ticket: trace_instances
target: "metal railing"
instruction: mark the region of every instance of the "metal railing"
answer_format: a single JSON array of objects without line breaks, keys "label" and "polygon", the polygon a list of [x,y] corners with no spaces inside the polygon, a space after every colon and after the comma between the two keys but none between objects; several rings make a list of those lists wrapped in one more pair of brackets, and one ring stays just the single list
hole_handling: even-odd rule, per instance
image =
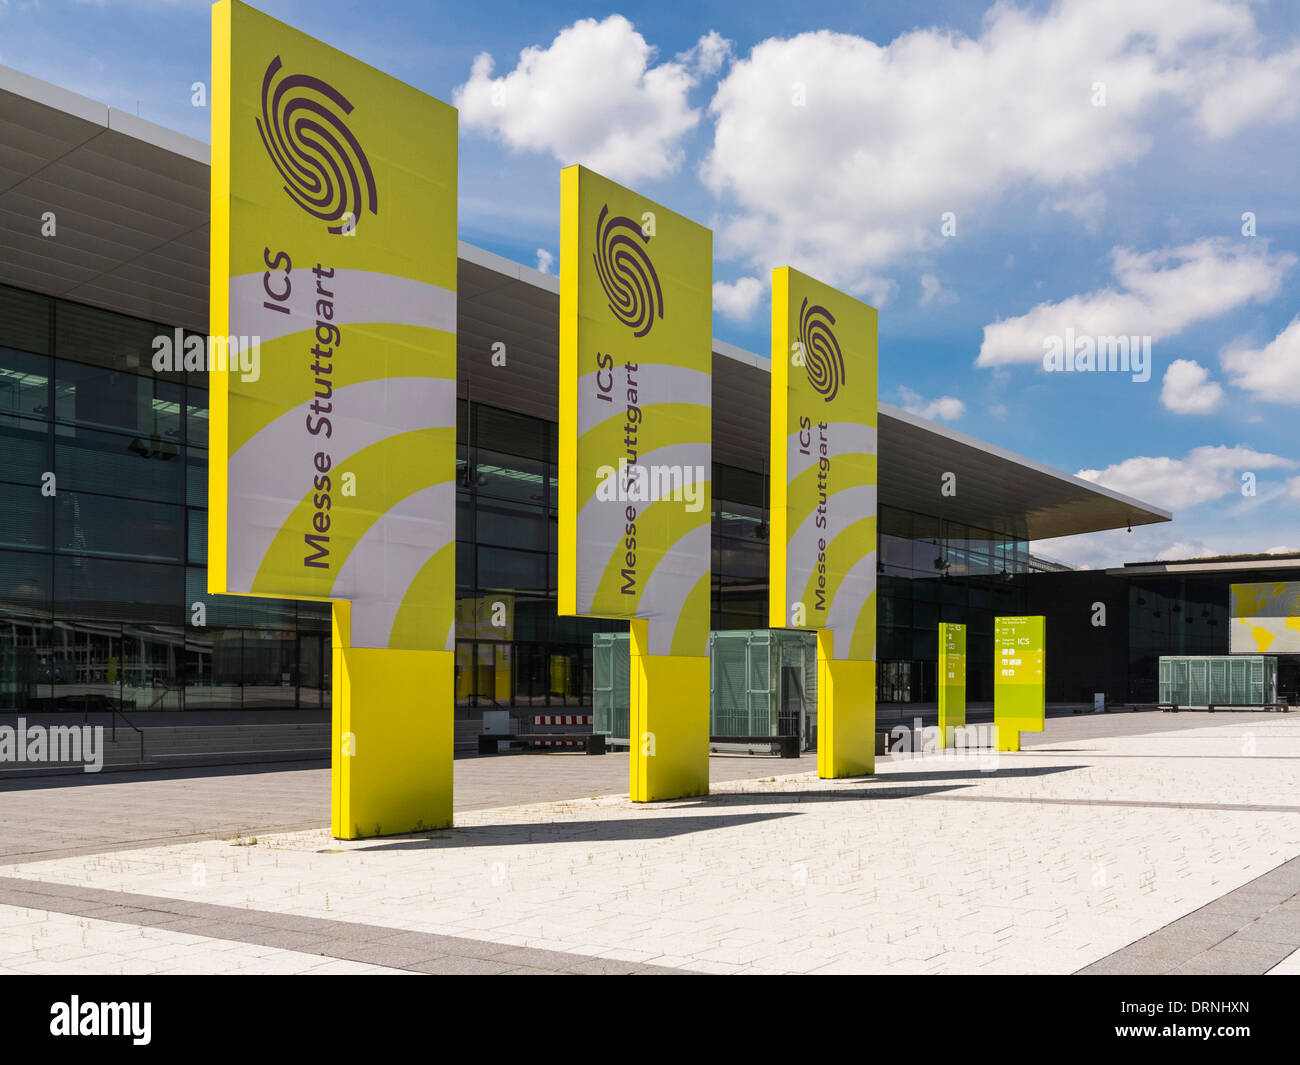
[{"label": "metal railing", "polygon": [[[117,719],[120,717],[125,725],[137,733],[139,740],[139,761],[142,766],[145,762],[144,743],[144,731],[129,720],[119,708],[110,705],[96,712],[110,713],[110,735],[113,743],[116,744],[116,729]],[[88,703],[83,702],[83,723],[88,724],[90,709]]]}]

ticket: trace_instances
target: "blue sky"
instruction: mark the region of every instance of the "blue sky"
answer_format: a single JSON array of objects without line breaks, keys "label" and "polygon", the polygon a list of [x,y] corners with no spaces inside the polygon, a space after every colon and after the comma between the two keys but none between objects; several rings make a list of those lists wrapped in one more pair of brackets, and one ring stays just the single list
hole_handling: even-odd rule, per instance
[{"label": "blue sky", "polygon": [[[766,353],[769,268],[794,264],[881,307],[880,397],[1002,446],[1164,506],[1177,516],[1172,525],[1041,544],[1040,551],[1084,566],[1211,553],[1300,549],[1300,325],[1296,325],[1300,246],[1300,6],[1280,0],[1068,0],[1058,3],[768,3],[479,4],[265,0],[258,7],[461,108],[461,238],[531,265],[558,252],[559,167],[585,162],[715,229],[715,336]],[[206,140],[209,112],[190,105],[190,84],[209,79],[209,14],[204,2],[0,0],[0,62]],[[1069,327],[1079,335],[1151,336],[1150,380],[1121,373],[1046,373],[1043,344]],[[1242,495],[1242,474],[1255,474],[1255,496]],[[1243,234],[1243,212],[1254,212],[1254,236]],[[941,232],[945,211],[955,216],[955,234]]]}]

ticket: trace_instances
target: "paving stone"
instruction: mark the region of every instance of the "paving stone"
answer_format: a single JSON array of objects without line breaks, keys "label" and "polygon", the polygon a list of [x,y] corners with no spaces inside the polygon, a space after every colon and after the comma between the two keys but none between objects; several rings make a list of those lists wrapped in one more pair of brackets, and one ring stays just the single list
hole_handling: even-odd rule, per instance
[{"label": "paving stone", "polygon": [[[1241,756],[1242,722],[1229,716],[1134,714],[1050,723],[1041,743],[988,762],[944,756],[880,761],[876,777],[819,782],[804,763],[745,764],[704,798],[633,806],[613,791],[597,796],[611,759],[508,757],[457,762],[457,791],[504,783],[491,808],[458,802],[457,830],[390,840],[335,842],[320,827],[275,833],[237,812],[273,806],[254,774],[225,787],[203,781],[218,808],[210,823],[237,820],[256,848],[202,837],[202,810],[186,812],[192,837],[118,849],[110,825],[88,826],[109,850],[22,860],[0,874],[0,955],[31,943],[7,921],[6,904],[32,906],[35,926],[63,921],[58,911],[122,902],[112,917],[182,943],[170,965],[206,971],[308,971],[323,965],[448,972],[895,972],[1254,971],[1289,963],[1300,874],[1300,720],[1251,720],[1257,754]],[[105,967],[150,963],[122,951],[153,952],[165,943],[113,948],[107,939],[85,947]],[[201,889],[190,882],[196,862],[207,872]],[[308,944],[334,960],[290,949]]]}]

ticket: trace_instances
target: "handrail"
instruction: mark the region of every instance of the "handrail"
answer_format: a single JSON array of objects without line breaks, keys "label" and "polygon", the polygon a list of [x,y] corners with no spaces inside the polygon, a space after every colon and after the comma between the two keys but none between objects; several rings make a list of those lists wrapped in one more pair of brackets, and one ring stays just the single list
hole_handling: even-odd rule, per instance
[{"label": "handrail", "polygon": [[[124,723],[138,734],[140,746],[139,762],[142,766],[145,762],[144,747],[144,731],[136,725],[117,707],[109,705],[103,712],[110,713],[110,733],[112,741],[116,744],[116,728],[117,718],[121,717]],[[83,700],[83,723],[88,723],[89,709],[88,703]]]}]

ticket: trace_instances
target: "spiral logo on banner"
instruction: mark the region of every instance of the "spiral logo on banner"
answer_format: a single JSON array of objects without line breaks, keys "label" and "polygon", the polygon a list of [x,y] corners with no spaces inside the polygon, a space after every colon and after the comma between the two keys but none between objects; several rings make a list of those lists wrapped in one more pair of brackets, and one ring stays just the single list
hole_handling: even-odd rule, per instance
[{"label": "spiral logo on banner", "polygon": [[262,86],[262,117],[256,122],[269,156],[285,182],[285,192],[308,213],[328,223],[328,233],[339,234],[355,226],[363,207],[377,215],[378,197],[374,176],[364,150],[343,119],[354,110],[348,99],[324,81],[306,74],[285,75],[276,80],[283,64],[277,55],[267,67]]},{"label": "spiral logo on banner", "polygon": [[649,238],[635,221],[624,216],[609,216],[609,206],[603,205],[597,223],[596,250],[593,255],[599,278],[613,314],[639,338],[650,332],[656,318],[663,318],[663,298],[659,279],[645,248]]},{"label": "spiral logo on banner", "polygon": [[804,356],[805,368],[810,385],[829,402],[834,399],[845,378],[844,361],[838,342],[831,327],[835,324],[835,318],[827,308],[817,305],[810,306],[806,297],[802,304],[800,314],[799,336]]}]

